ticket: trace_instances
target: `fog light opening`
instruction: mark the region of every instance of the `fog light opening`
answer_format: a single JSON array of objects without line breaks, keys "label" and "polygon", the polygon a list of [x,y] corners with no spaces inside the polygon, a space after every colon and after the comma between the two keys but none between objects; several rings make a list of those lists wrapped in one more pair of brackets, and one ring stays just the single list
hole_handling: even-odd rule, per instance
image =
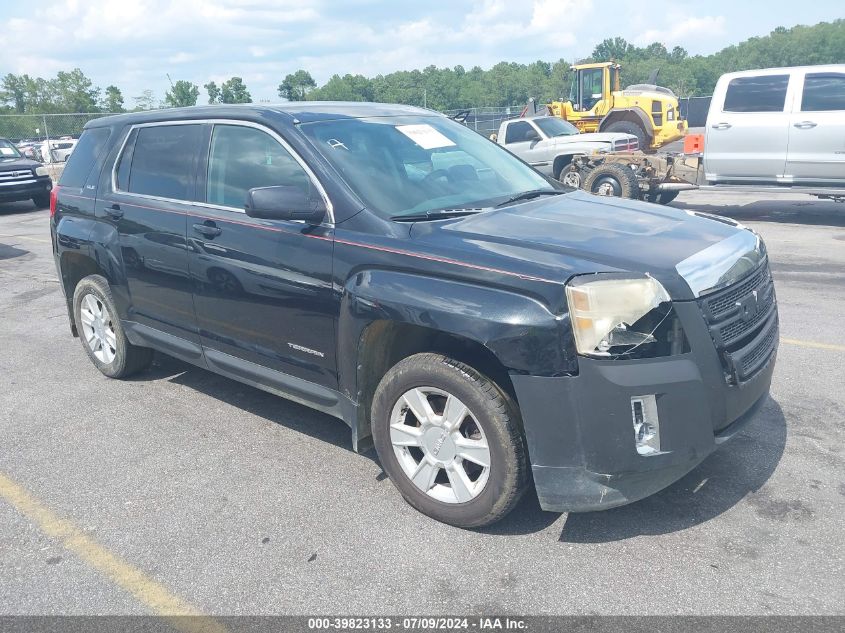
[{"label": "fog light opening", "polygon": [[632,421],[637,452],[641,455],[653,455],[661,452],[660,441],[659,422],[655,395],[645,395],[631,398]]}]

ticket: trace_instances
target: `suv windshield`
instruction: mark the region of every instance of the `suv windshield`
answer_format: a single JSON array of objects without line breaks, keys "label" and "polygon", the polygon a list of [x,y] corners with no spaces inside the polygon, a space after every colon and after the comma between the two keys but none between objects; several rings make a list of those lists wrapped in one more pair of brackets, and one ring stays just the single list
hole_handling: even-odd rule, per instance
[{"label": "suv windshield", "polygon": [[16,146],[9,141],[5,139],[0,139],[0,158],[19,158],[22,156]]},{"label": "suv windshield", "polygon": [[488,207],[528,191],[554,191],[555,187],[542,176],[508,152],[476,133],[444,117],[436,116],[402,116],[359,119],[340,119],[304,124],[300,127],[320,152],[340,173],[348,185],[370,209],[385,217],[423,213],[434,210]]},{"label": "suv windshield", "polygon": [[540,118],[534,119],[534,122],[546,136],[551,137],[574,135],[579,134],[579,130],[572,124],[562,119],[549,117],[550,118]]}]

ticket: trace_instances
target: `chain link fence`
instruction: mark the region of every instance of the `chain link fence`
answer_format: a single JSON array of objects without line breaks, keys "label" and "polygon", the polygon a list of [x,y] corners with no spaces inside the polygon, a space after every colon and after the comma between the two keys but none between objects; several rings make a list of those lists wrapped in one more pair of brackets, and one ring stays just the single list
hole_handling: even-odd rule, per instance
[{"label": "chain link fence", "polygon": [[466,126],[487,137],[497,132],[502,121],[512,118],[519,117],[525,107],[523,104],[519,106],[499,107],[480,107],[446,110],[442,113],[461,122]]},{"label": "chain link fence", "polygon": [[25,156],[46,163],[62,163],[70,153],[84,126],[90,120],[110,115],[112,113],[64,113],[62,114],[8,114],[0,115],[0,137],[14,142]]}]

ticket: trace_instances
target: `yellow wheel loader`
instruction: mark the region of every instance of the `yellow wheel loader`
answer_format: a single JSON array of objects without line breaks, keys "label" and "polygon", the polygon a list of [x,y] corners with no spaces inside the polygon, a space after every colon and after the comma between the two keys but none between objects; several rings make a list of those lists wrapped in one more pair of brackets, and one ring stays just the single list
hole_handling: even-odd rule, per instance
[{"label": "yellow wheel loader", "polygon": [[555,101],[547,106],[550,113],[571,122],[583,132],[621,132],[638,136],[640,148],[647,151],[657,149],[684,136],[687,129],[686,122],[680,118],[678,100],[671,90],[655,85],[657,73],[653,72],[647,84],[638,84],[620,90],[620,65],[614,62],[578,64],[572,67],[573,75],[569,99],[565,101]]}]

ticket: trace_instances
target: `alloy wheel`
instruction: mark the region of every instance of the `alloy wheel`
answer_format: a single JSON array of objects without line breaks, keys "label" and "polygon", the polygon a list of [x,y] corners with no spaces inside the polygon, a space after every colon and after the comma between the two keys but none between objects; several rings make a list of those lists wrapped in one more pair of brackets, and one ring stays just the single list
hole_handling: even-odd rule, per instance
[{"label": "alloy wheel", "polygon": [[110,364],[116,356],[116,337],[111,316],[106,306],[96,295],[89,293],[82,298],[80,305],[80,317],[84,338],[88,347],[97,359],[104,364]]},{"label": "alloy wheel", "polygon": [[474,499],[482,492],[489,478],[491,459],[490,449],[484,431],[476,418],[463,402],[454,395],[433,387],[416,387],[405,392],[397,401],[392,409],[390,421],[390,440],[396,457],[404,473],[422,492],[439,501],[452,504],[465,503]]}]

